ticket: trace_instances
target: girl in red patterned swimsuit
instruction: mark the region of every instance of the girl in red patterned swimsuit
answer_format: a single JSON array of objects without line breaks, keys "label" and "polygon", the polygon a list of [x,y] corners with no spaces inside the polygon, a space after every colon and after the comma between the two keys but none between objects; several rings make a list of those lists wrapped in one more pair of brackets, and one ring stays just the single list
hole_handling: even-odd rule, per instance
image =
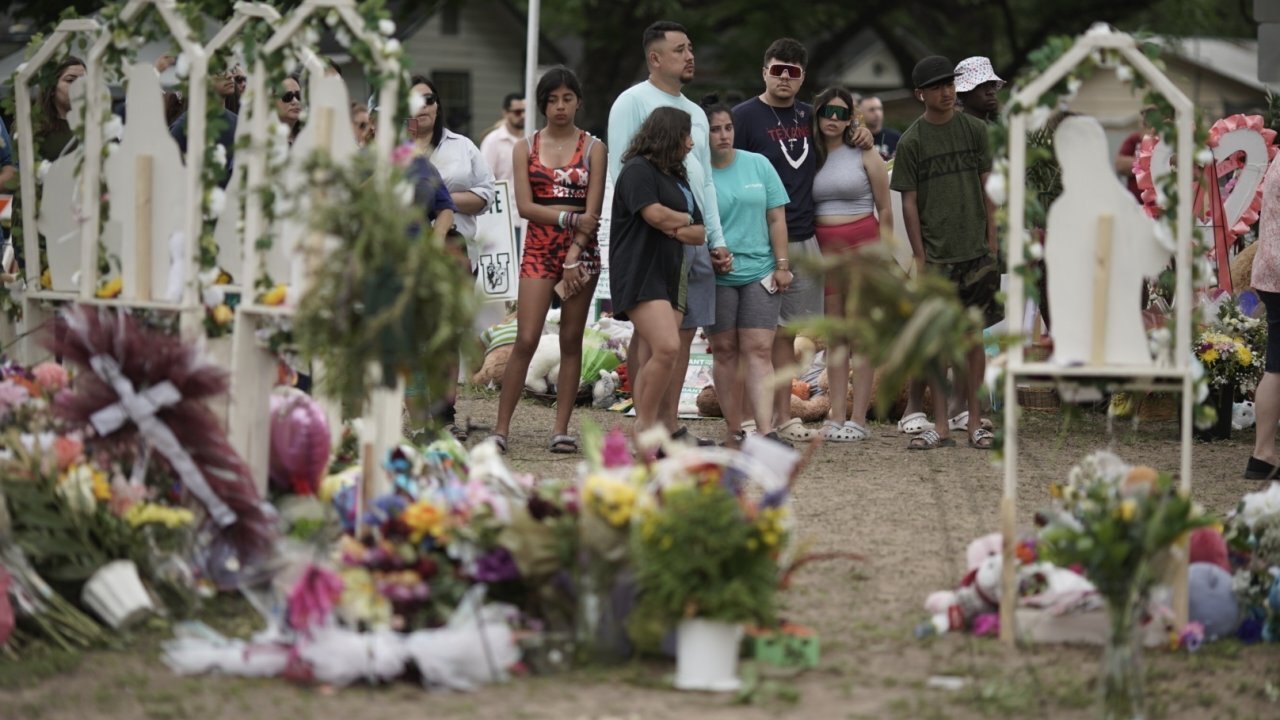
[{"label": "girl in red patterned swimsuit", "polygon": [[556,453],[575,453],[579,448],[568,427],[580,382],[583,333],[600,268],[598,247],[595,236],[602,207],[607,158],[605,145],[575,125],[575,116],[582,103],[581,85],[574,72],[559,66],[543,74],[535,93],[538,110],[547,118],[547,127],[513,148],[514,187],[519,215],[529,222],[524,241],[517,306],[517,339],[504,372],[498,417],[494,430],[494,440],[505,453],[511,417],[520,398],[530,360],[539,343],[555,286],[563,280],[559,341],[561,356],[557,384],[557,414],[549,449]]}]

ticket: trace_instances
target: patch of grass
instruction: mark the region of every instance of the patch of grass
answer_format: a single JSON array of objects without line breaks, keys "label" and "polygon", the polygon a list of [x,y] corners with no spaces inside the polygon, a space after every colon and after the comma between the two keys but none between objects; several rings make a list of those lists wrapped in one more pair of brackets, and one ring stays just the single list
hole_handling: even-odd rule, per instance
[{"label": "patch of grass", "polygon": [[45,643],[34,643],[25,647],[16,661],[0,660],[0,689],[12,689],[31,686],[45,679],[74,670],[80,665],[84,654],[77,652],[69,652]]}]

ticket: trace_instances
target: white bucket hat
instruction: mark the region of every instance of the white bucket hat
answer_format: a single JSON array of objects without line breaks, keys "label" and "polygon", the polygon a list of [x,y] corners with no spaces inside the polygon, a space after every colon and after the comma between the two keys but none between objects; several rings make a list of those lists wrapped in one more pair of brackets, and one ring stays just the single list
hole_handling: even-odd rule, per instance
[{"label": "white bucket hat", "polygon": [[995,81],[999,90],[1006,82],[995,74],[991,62],[987,57],[975,56],[962,60],[955,68],[955,91],[960,92],[970,92],[980,85],[990,81]]}]

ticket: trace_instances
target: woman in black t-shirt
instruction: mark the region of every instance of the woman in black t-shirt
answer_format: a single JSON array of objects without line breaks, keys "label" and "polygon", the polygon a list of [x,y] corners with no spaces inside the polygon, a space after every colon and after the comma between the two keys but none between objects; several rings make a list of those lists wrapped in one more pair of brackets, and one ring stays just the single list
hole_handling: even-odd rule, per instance
[{"label": "woman in black t-shirt", "polygon": [[658,424],[658,410],[679,351],[679,330],[685,308],[685,272],[681,244],[700,245],[706,241],[701,211],[694,199],[685,174],[684,158],[692,148],[691,119],[688,113],[670,106],[654,110],[637,132],[623,156],[624,164],[616,180],[611,218],[609,266],[612,305],[617,316],[632,321],[640,341],[629,363],[635,405],[637,434]]}]

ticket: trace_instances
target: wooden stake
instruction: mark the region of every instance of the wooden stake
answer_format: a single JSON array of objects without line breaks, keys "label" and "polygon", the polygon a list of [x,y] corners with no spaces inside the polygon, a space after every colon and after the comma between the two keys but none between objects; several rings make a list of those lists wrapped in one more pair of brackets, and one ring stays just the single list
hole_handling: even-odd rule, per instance
[{"label": "wooden stake", "polygon": [[361,446],[361,460],[362,466],[360,480],[360,485],[357,489],[357,496],[355,526],[355,536],[358,538],[362,536],[363,526],[363,517],[367,508],[372,505],[375,472],[377,468],[377,461],[372,443],[364,442]]},{"label": "wooden stake", "polygon": [[1101,214],[1098,219],[1098,232],[1095,252],[1096,264],[1093,292],[1093,308],[1091,354],[1091,364],[1097,366],[1105,365],[1106,351],[1107,320],[1109,309],[1109,294],[1112,254],[1111,250],[1113,223],[1114,218],[1109,214]]},{"label": "wooden stake", "polygon": [[132,289],[130,296],[140,300],[152,300],[153,202],[154,187],[153,178],[154,161],[152,156],[143,154],[135,157],[135,219],[136,229],[133,261],[136,269],[137,287]]},{"label": "wooden stake", "polygon": [[[325,237],[323,233],[313,231],[308,234],[303,251],[305,272],[304,285],[301,290],[305,291],[319,270],[324,253]],[[331,156],[333,141],[334,115],[333,108],[323,107],[316,110],[316,140],[315,151]],[[325,193],[316,189],[311,198],[311,205],[314,210],[325,202]]]},{"label": "wooden stake", "polygon": [[1011,647],[1016,641],[1017,578],[1016,559],[1016,499],[1007,495],[1001,500],[1000,517],[1002,540],[1002,560],[1001,593],[999,609],[1000,620],[999,629],[1000,640]]}]

